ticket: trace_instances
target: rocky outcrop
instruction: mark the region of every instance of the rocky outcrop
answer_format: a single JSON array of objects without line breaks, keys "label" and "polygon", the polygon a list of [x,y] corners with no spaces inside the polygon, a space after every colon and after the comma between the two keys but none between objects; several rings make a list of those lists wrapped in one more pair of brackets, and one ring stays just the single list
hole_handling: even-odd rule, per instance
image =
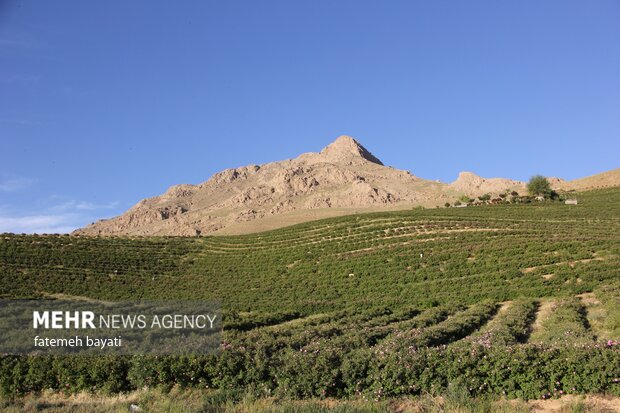
[{"label": "rocky outcrop", "polygon": [[[509,190],[526,191],[523,182],[500,178],[483,178],[469,172],[462,172],[456,181],[450,184],[418,178],[409,172],[388,167],[353,138],[342,135],[318,153],[305,153],[295,159],[228,169],[215,174],[207,181],[197,185],[184,184],[172,186],[162,195],[142,200],[122,215],[108,220],[102,220],[74,232],[79,235],[170,235],[191,236],[218,233],[242,233],[268,229],[321,217],[369,210],[407,208],[417,205],[432,206],[454,201],[460,195],[476,196],[486,193],[496,194]],[[553,184],[562,185],[571,184],[558,180]],[[614,180],[619,174],[611,175],[609,179]]]},{"label": "rocky outcrop", "polygon": [[520,181],[513,180],[502,178],[483,178],[471,172],[461,172],[456,180],[449,185],[455,191],[471,196],[476,196],[487,193],[492,194],[496,194],[508,190],[525,191],[525,183]]},{"label": "rocky outcrop", "polygon": [[348,136],[341,136],[332,143],[323,149],[320,154],[325,161],[337,163],[343,163],[348,162],[352,164],[362,161],[368,161],[379,165],[383,165],[383,163],[354,139]]},{"label": "rocky outcrop", "polygon": [[[292,160],[228,169],[215,174],[207,181],[198,185],[181,184],[173,186],[160,196],[142,200],[120,217],[99,221],[74,233],[88,235],[118,235],[122,234],[141,235],[202,235],[220,231],[231,225],[259,220],[266,217],[298,211],[332,208],[359,208],[392,205],[405,201],[416,202],[416,184],[423,182],[408,172],[385,167],[381,161],[354,139],[348,136],[341,136],[318,153],[306,153]],[[410,186],[410,190],[403,196],[399,185]]]},{"label": "rocky outcrop", "polygon": [[557,190],[578,191],[583,190],[616,187],[620,187],[620,168],[615,169],[590,176],[569,181],[560,180],[558,181],[550,181],[553,188]]}]

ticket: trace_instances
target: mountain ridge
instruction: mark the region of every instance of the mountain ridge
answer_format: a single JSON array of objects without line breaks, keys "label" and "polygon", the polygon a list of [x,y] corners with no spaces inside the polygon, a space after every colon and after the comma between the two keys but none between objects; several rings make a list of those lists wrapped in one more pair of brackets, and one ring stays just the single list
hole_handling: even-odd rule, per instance
[{"label": "mountain ridge", "polygon": [[[188,184],[173,185],[160,195],[142,200],[121,215],[113,218],[99,221],[75,231],[74,235],[169,235],[190,236],[212,234],[232,234],[261,231],[319,218],[349,214],[364,211],[400,209],[416,206],[431,207],[454,201],[460,195],[476,196],[486,193],[496,194],[509,190],[525,191],[525,182],[501,178],[483,178],[471,172],[461,172],[453,183],[445,183],[419,178],[410,172],[387,166],[354,138],[343,134],[319,152],[304,153],[293,159],[226,169],[215,174],[206,181],[196,185]],[[571,186],[565,181],[559,179],[553,182],[559,186]]]}]

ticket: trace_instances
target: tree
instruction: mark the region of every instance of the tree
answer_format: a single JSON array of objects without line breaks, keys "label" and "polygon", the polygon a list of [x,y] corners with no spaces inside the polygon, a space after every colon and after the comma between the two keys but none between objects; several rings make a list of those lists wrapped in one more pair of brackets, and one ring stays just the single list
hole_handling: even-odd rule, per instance
[{"label": "tree", "polygon": [[447,208],[448,208],[452,205],[448,202],[447,202],[443,205]]},{"label": "tree", "polygon": [[551,186],[549,182],[544,176],[540,175],[535,175],[528,181],[527,188],[530,194],[534,196],[542,196],[546,198],[550,197],[552,193]]},{"label": "tree", "polygon": [[482,201],[489,201],[491,199],[491,195],[488,193],[478,197],[479,200]]}]

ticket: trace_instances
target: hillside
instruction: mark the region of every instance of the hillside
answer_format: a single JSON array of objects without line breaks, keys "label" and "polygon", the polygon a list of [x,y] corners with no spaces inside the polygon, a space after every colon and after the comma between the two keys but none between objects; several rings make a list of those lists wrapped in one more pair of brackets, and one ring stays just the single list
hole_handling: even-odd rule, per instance
[{"label": "hillside", "polygon": [[[341,136],[318,153],[305,153],[294,159],[223,170],[199,185],[182,184],[171,187],[162,195],[142,200],[122,215],[111,219],[101,220],[73,233],[81,235],[169,235],[188,236],[214,234],[222,235],[258,232],[323,218],[353,214],[361,212],[399,210],[416,206],[435,207],[453,201],[464,194],[473,197],[488,193],[492,195],[514,190],[522,194],[526,192],[524,182],[502,178],[483,178],[471,172],[461,172],[456,180],[450,184],[419,178],[409,172],[386,166],[376,157],[352,137]],[[580,180],[568,182],[558,178],[550,179],[555,188],[565,190],[579,190],[605,187],[620,186],[620,169]]]},{"label": "hillside", "polygon": [[[130,288],[137,297],[196,298],[219,297],[228,307],[242,311],[283,309],[302,311],[394,303],[423,304],[434,300],[475,302],[484,298],[503,300],[523,294],[538,296],[564,291],[573,293],[589,291],[602,279],[613,276],[618,267],[620,189],[589,192],[579,196],[580,205],[572,206],[556,203],[429,209],[373,213],[314,221],[264,233],[239,236],[175,238],[149,237],[115,237],[105,238],[81,237],[6,236],[0,247],[3,293],[12,294],[27,286],[28,292],[63,293],[106,298],[122,298]],[[468,280],[456,288],[455,280]],[[541,277],[553,273],[551,278]]]},{"label": "hillside", "polygon": [[341,136],[318,153],[305,153],[294,159],[224,170],[200,185],[183,184],[171,187],[163,195],[143,200],[119,217],[100,221],[75,232],[84,235],[164,235],[231,234],[256,232],[321,218],[350,214],[364,211],[402,209],[417,205],[430,206],[441,205],[463,194],[474,196],[489,192],[496,194],[507,189],[525,190],[522,182],[499,178],[485,179],[470,173],[462,173],[454,183],[448,184],[422,179],[409,172],[388,167],[352,137]]},{"label": "hillside", "polygon": [[581,191],[591,189],[615,187],[620,187],[620,168],[578,179],[571,181],[565,181],[561,180],[554,185],[555,188],[560,190]]},{"label": "hillside", "polygon": [[225,318],[224,340],[219,355],[182,357],[77,358],[0,357],[0,391],[6,395],[52,389],[74,392],[83,390],[126,391],[149,386],[184,386],[235,391],[255,391],[266,397],[318,398],[356,395],[373,400],[405,395],[438,394],[457,390],[466,396],[491,395],[530,399],[555,397],[564,394],[605,393],[620,395],[617,373],[620,362],[620,304],[618,300],[620,256],[620,188],[579,193],[579,206],[553,202],[373,213],[321,220],[259,234],[213,237],[99,237],[3,235],[0,239],[0,293],[4,297],[50,297],[110,299],[221,299]]}]

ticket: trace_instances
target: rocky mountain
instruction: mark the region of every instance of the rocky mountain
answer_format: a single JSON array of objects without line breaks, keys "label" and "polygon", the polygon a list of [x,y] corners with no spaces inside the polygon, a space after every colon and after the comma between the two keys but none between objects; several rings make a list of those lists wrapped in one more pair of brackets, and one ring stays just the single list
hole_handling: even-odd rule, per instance
[{"label": "rocky mountain", "polygon": [[320,218],[366,211],[407,208],[415,205],[430,206],[441,205],[447,201],[453,201],[462,194],[476,196],[485,193],[497,194],[508,189],[525,190],[525,183],[501,178],[486,179],[469,172],[462,172],[456,181],[450,184],[418,178],[409,172],[386,166],[356,140],[348,136],[341,136],[318,153],[305,153],[294,159],[230,169],[215,174],[207,181],[197,185],[183,184],[170,187],[164,194],[143,200],[118,217],[98,221],[73,233],[77,235],[179,235],[188,236],[212,234],[229,234],[255,232]]},{"label": "rocky mountain", "polygon": [[483,178],[471,172],[461,172],[456,180],[449,185],[455,191],[470,195],[474,195],[482,193],[499,193],[509,189],[510,190],[515,190],[520,193],[524,194],[526,189],[526,185],[523,181],[518,181],[502,178]]},{"label": "rocky mountain", "polygon": [[616,187],[620,186],[620,168],[612,170],[586,177],[577,179],[571,181],[567,181],[560,179],[556,182],[550,181],[552,185],[555,189],[568,191],[573,190],[579,191],[580,190],[597,189],[601,188]]}]

